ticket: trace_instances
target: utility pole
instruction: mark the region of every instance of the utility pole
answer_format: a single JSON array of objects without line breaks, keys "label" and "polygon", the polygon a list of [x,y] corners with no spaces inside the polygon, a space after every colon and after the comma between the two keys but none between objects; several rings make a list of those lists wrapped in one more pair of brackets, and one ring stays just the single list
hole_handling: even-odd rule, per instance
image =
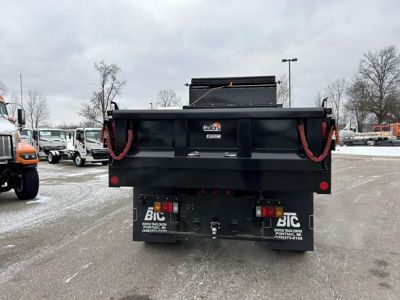
[{"label": "utility pole", "polygon": [[288,62],[289,68],[289,108],[291,108],[291,62],[295,62],[299,59],[295,58],[290,58],[292,59],[282,59],[282,61],[283,63]]},{"label": "utility pole", "polygon": [[23,96],[22,81],[22,75],[20,72],[20,100],[22,108],[23,108]]}]

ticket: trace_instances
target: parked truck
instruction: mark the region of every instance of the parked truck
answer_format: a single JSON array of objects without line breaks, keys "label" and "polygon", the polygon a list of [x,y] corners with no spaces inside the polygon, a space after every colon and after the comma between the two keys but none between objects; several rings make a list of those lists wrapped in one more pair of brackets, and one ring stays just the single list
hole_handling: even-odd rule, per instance
[{"label": "parked truck", "polygon": [[109,187],[134,187],[133,198],[133,241],[173,243],[178,240],[196,237],[258,241],[266,242],[270,248],[303,251],[313,250],[314,211],[313,206],[313,194],[331,194],[331,151],[336,146],[332,138],[336,127],[329,108],[284,108],[276,103],[276,81],[274,76],[255,77],[205,78],[192,79],[189,88],[189,105],[180,110],[114,110],[109,112],[109,119],[104,123],[105,135],[110,152]]},{"label": "parked truck", "polygon": [[66,144],[65,148],[58,150],[59,149],[50,150],[47,155],[48,162],[52,164],[58,163],[61,159],[66,160],[73,160],[76,166],[81,167],[86,163],[100,163],[104,165],[108,164],[108,151],[104,145],[104,141],[100,138],[101,132],[101,128],[79,128],[69,131],[65,131],[65,136]]},{"label": "parked truck", "polygon": [[[0,96],[0,192],[7,192],[14,189],[16,196],[21,200],[26,200],[35,198],[38,192],[39,186],[39,178],[37,170],[37,166],[38,160],[36,150],[29,144],[21,141],[19,132],[13,117],[9,115],[4,97]],[[25,123],[25,118],[23,109],[18,109],[18,125],[22,127]]]},{"label": "parked truck", "polygon": [[400,146],[400,123],[392,123],[390,124],[378,124],[373,126],[373,130],[368,132],[358,132],[345,128],[340,131],[341,140],[341,144],[349,146],[357,145],[382,146]]},{"label": "parked truck", "polygon": [[[56,128],[36,128],[32,130],[32,145],[37,149],[39,158],[47,158],[49,151],[54,150],[61,151],[66,150],[67,146],[66,134],[65,130]],[[25,131],[28,133],[28,130]]]}]

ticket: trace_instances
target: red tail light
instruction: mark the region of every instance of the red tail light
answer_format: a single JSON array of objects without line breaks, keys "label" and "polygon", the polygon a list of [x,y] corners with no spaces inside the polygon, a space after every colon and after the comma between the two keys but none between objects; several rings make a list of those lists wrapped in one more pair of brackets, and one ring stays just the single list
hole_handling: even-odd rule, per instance
[{"label": "red tail light", "polygon": [[284,214],[282,206],[256,206],[256,217],[269,218],[282,218]]},{"label": "red tail light", "polygon": [[153,203],[153,209],[155,212],[170,213],[175,213],[175,214],[179,212],[179,203],[177,202],[164,201],[162,202],[157,201]]},{"label": "red tail light", "polygon": [[231,196],[232,194],[232,190],[225,190],[225,195],[227,196]]},{"label": "red tail light", "polygon": [[274,207],[268,206],[263,206],[262,209],[262,217],[274,217]]},{"label": "red tail light", "polygon": [[173,203],[171,202],[162,202],[161,207],[161,211],[167,213],[172,213],[173,211]]},{"label": "red tail light", "polygon": [[325,181],[322,181],[319,185],[320,189],[323,191],[325,191],[329,189],[329,183]]},{"label": "red tail light", "polygon": [[111,176],[110,181],[112,185],[118,185],[119,183],[119,178],[116,176]]}]

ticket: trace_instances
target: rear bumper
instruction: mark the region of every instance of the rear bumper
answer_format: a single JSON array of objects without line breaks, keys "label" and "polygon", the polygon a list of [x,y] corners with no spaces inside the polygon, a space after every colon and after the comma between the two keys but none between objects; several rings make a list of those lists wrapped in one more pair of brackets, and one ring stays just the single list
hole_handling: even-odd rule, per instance
[{"label": "rear bumper", "polygon": [[[264,192],[261,197],[259,193],[245,194],[232,194],[228,195],[221,193],[217,195],[210,193],[202,195],[193,193],[187,190],[181,191],[174,191],[170,189],[158,189],[135,187],[134,191],[133,234],[133,241],[166,242],[171,242],[196,238],[254,241],[265,242],[270,248],[291,250],[308,251],[313,250],[313,194],[308,192]],[[260,205],[277,205],[283,207],[284,216],[280,218],[256,216],[256,208]],[[155,212],[153,206],[156,201],[173,201],[178,203],[179,209],[176,213],[169,213]]]}]

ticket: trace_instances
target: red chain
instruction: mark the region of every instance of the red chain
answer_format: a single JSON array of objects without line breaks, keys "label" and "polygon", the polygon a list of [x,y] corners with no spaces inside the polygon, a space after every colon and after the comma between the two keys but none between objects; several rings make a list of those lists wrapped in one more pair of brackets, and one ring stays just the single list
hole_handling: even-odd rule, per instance
[{"label": "red chain", "polygon": [[321,155],[317,157],[312,152],[309,148],[309,147],[306,139],[304,126],[305,125],[301,124],[297,126],[303,148],[307,157],[314,162],[320,162],[324,160],[328,154],[331,146],[333,132],[335,131],[337,137],[337,130],[333,125],[330,129],[324,149]]},{"label": "red chain", "polygon": [[[104,126],[103,126],[101,134],[102,140],[104,136],[106,138],[106,142],[109,150],[109,153],[112,158],[113,159],[118,161],[121,160],[127,155],[132,144],[133,138],[133,131],[132,129],[128,129],[128,139],[125,147],[123,151],[118,155],[117,156],[113,150],[110,135],[108,129]],[[112,128],[114,132],[115,130],[115,124]]]}]

